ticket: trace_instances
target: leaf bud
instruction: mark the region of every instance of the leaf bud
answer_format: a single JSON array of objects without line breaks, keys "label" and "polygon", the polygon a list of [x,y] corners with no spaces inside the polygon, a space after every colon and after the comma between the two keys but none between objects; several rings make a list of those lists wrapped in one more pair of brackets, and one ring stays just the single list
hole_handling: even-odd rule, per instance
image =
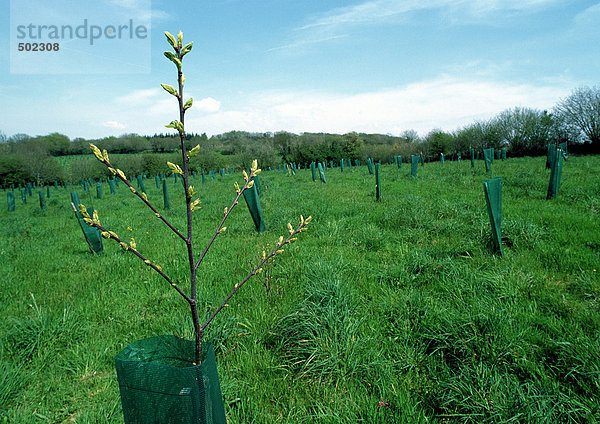
[{"label": "leaf bud", "polygon": [[91,143],[89,143],[89,145],[92,151],[96,158],[100,161],[104,161],[104,159],[100,150],[98,147]]},{"label": "leaf bud", "polygon": [[161,83],[162,88],[170,94],[176,97],[178,97],[178,94],[174,87],[173,87],[170,85]]},{"label": "leaf bud", "polygon": [[165,31],[165,35],[170,45],[174,48],[176,47],[176,42],[177,44],[175,37],[167,31]]}]

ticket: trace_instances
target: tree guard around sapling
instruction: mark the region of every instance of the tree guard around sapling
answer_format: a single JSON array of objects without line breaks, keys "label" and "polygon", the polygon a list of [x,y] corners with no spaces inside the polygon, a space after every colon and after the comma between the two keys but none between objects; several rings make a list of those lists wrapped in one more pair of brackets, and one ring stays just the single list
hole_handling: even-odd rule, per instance
[{"label": "tree guard around sapling", "polygon": [[253,187],[247,189],[243,192],[243,196],[245,200],[256,228],[256,231],[261,232],[267,231],[265,225],[259,198],[255,185],[251,186]]},{"label": "tree guard around sapling", "polygon": [[205,343],[203,351],[203,360],[199,366],[194,363],[194,342],[167,335],[148,338],[133,342],[122,350],[115,358],[115,362],[124,415],[125,424],[178,424],[182,423],[215,424],[227,424],[212,344]]},{"label": "tree guard around sapling", "polygon": [[498,177],[483,182],[484,193],[486,201],[488,213],[490,221],[492,233],[492,238],[495,248],[500,254],[502,257],[503,251],[501,237],[501,195],[502,179]]}]

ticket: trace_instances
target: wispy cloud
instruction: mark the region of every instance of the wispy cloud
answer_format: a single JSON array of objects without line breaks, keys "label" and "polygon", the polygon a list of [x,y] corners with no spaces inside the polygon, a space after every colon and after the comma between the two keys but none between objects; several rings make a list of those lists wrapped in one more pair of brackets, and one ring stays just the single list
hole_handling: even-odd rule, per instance
[{"label": "wispy cloud", "polygon": [[284,45],[270,49],[269,51],[288,49],[329,41],[338,38],[348,36],[349,32],[358,27],[384,25],[397,25],[403,23],[415,12],[428,11],[441,13],[447,21],[455,24],[488,21],[502,14],[510,14],[532,12],[557,4],[561,0],[409,0],[370,0],[355,5],[331,9],[326,12],[314,15],[295,29],[292,34],[293,41]]},{"label": "wispy cloud", "polygon": [[334,35],[322,37],[313,37],[301,39],[297,41],[284,45],[268,49],[268,52],[280,50],[293,49],[304,46],[305,45],[323,42],[347,37],[347,34],[342,34],[338,35]]},{"label": "wispy cloud", "polygon": [[322,27],[341,26],[355,24],[375,24],[389,21],[391,18],[417,11],[438,9],[474,17],[483,17],[493,13],[506,12],[522,12],[530,10],[535,10],[555,4],[559,1],[557,0],[433,0],[371,0],[352,6],[333,9],[321,15],[313,17],[310,22],[300,27],[300,30]]}]

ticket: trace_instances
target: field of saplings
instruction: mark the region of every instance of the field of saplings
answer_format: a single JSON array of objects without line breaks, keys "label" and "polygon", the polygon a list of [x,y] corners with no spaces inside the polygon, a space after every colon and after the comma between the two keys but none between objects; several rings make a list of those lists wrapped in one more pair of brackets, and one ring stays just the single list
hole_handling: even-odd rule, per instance
[{"label": "field of saplings", "polygon": [[[591,423],[600,421],[600,156],[571,156],[564,162],[557,196],[547,201],[550,170],[546,169],[546,157],[495,159],[488,173],[482,160],[449,161],[419,164],[416,177],[411,176],[411,163],[380,165],[378,199],[375,176],[366,166],[324,167],[325,184],[308,169],[263,171],[260,175],[260,200],[266,231],[258,233],[243,197],[226,222],[227,231],[219,235],[198,272],[199,310],[208,317],[276,241],[303,217],[314,217],[307,230],[241,289],[208,328],[205,339],[213,343],[227,418],[230,423]],[[114,358],[129,343],[163,333],[193,339],[189,307],[163,278],[112,240],[103,240],[103,254],[92,255],[71,205],[71,192],[77,192],[81,203],[95,208],[102,225],[128,242],[134,237],[138,250],[189,291],[186,246],[123,184],[92,183],[87,193],[80,183],[0,191],[0,423],[123,423]],[[234,182],[243,183],[242,174],[216,173],[192,177],[202,208],[194,212],[195,252],[201,253],[235,195]],[[149,175],[142,181],[149,201],[178,229],[186,229],[185,198],[181,182],[170,176],[165,179],[171,209],[165,209],[162,182]],[[501,177],[501,256],[495,244],[482,182]],[[14,211],[9,210],[10,193],[14,193]],[[128,176],[136,188],[136,176]]]}]

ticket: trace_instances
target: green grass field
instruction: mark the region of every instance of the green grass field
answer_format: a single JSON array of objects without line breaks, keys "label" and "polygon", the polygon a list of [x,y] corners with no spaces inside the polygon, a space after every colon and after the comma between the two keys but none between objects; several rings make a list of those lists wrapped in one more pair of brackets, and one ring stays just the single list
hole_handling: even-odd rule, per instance
[{"label": "green grass field", "polygon": [[[490,175],[479,160],[473,173],[469,161],[425,164],[416,179],[409,177],[409,164],[381,166],[382,202],[375,201],[375,179],[364,167],[326,170],[327,185],[312,181],[310,171],[302,170],[294,177],[275,171],[261,173],[262,205],[268,232],[257,235],[243,200],[226,224],[228,231],[218,239],[202,266],[199,283],[202,313],[209,314],[258,259],[265,244],[273,244],[301,214],[314,216],[310,229],[239,293],[211,326],[207,339],[213,341],[229,423],[559,423],[600,422],[600,156],[571,157],[565,164],[558,198],[545,201],[549,176],[544,157],[494,161]],[[160,278],[133,256],[105,239],[105,255],[91,256],[70,206],[69,190],[52,188],[45,213],[40,210],[36,191],[25,206],[16,192],[16,212],[7,212],[5,192],[0,213],[0,423],[118,423],[123,421],[113,357],[129,342],[162,333],[192,338],[191,320],[186,303]],[[126,239],[136,237],[138,249],[180,282],[187,280],[184,246],[121,184],[113,196],[105,183],[103,199],[88,199],[77,185],[82,203],[95,205],[102,223]],[[234,195],[233,182],[242,176],[227,176],[195,182],[204,208],[195,214],[196,250],[199,254]],[[485,178],[503,177],[502,231],[505,257],[494,256],[482,184]],[[179,229],[184,227],[183,187],[168,180],[173,209],[164,213]],[[149,197],[162,209],[162,193],[149,178],[145,183]]]}]

